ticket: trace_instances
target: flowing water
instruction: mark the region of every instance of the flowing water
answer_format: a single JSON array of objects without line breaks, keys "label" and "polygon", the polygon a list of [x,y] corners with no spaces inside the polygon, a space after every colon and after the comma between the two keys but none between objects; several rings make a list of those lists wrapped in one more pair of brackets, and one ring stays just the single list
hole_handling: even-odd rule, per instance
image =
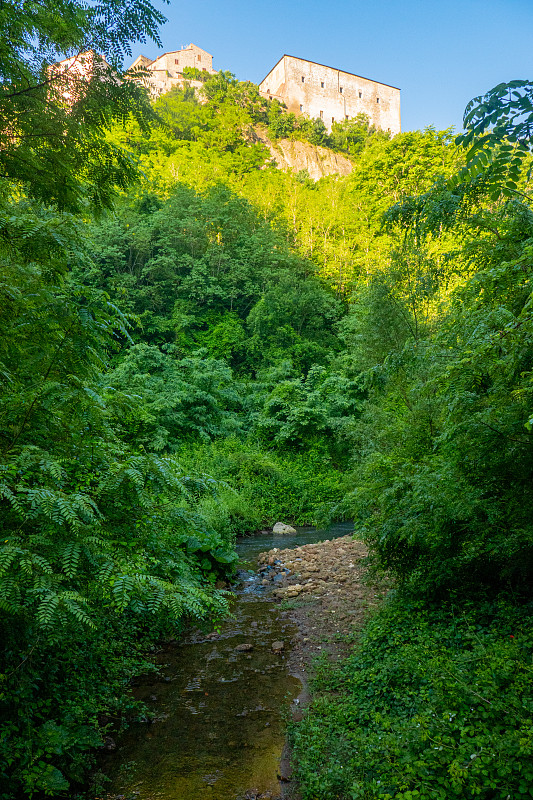
[{"label": "flowing water", "polygon": [[[135,689],[135,696],[144,701],[156,714],[154,723],[132,725],[120,740],[118,750],[108,758],[105,770],[111,779],[108,797],[147,800],[235,800],[248,796],[279,797],[280,789],[277,775],[284,742],[284,718],[301,688],[301,682],[288,671],[287,660],[295,627],[269,596],[270,588],[263,587],[255,572],[256,560],[259,553],[274,547],[285,548],[345,535],[354,529],[349,523],[341,523],[323,531],[301,527],[295,535],[260,534],[240,540],[237,547],[240,557],[240,585],[235,591],[232,617],[224,622],[219,633],[207,634],[195,633],[179,644],[164,651],[161,665],[162,679],[148,681]],[[273,648],[274,642],[283,642],[283,649]]]}]

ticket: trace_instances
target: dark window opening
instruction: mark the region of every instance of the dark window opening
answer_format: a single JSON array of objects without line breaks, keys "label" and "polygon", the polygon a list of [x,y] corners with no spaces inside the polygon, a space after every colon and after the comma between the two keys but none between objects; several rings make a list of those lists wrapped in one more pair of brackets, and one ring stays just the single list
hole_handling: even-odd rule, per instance
[{"label": "dark window opening", "polygon": [[379,101],[379,97],[376,98],[376,103],[378,103],[379,105],[380,99]]},{"label": "dark window opening", "polygon": [[301,82],[303,83],[305,82],[305,78],[303,75],[301,78]]},{"label": "dark window opening", "polygon": [[343,93],[343,87],[339,87],[339,93]]},{"label": "dark window opening", "polygon": [[324,88],[324,82],[321,82],[321,88]]},{"label": "dark window opening", "polygon": [[334,123],[335,119],[333,116],[331,119],[332,123]]},{"label": "dark window opening", "polygon": [[362,98],[362,93],[363,92],[359,91],[359,98]]},{"label": "dark window opening", "polygon": [[175,64],[178,65],[179,65],[179,59],[175,59]]}]

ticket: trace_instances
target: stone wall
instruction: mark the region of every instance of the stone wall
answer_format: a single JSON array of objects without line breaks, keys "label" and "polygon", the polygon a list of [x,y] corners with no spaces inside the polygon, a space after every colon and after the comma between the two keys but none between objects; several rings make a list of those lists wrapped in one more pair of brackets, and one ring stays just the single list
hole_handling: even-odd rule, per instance
[{"label": "stone wall", "polygon": [[[185,48],[165,53],[158,57],[153,61],[141,55],[134,62],[128,70],[134,71],[137,66],[149,71],[149,76],[144,78],[143,82],[149,90],[152,96],[156,97],[168,91],[175,86],[183,86],[185,80],[182,73],[185,67],[195,68],[210,74],[216,73],[212,66],[212,55],[192,43]],[[194,81],[187,81],[196,88],[201,88],[202,83]]]},{"label": "stone wall", "polygon": [[367,114],[371,124],[394,135],[400,132],[400,89],[334,68],[291,56],[285,54],[261,83],[259,89],[264,96],[277,98],[285,103],[289,111],[298,115],[304,114],[311,118],[322,118],[329,132],[333,123],[354,117],[361,112]]}]

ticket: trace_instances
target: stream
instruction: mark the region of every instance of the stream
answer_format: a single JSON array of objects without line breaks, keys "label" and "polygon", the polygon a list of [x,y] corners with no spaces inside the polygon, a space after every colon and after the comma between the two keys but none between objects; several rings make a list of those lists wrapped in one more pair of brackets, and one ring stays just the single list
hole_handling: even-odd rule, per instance
[{"label": "stream", "polygon": [[354,529],[352,523],[339,523],[324,531],[309,527],[300,528],[292,535],[256,534],[238,541],[240,583],[234,589],[233,616],[223,622],[219,632],[209,634],[195,632],[179,643],[164,650],[159,661],[162,677],[149,678],[134,689],[134,697],[145,702],[156,715],[152,724],[135,723],[119,738],[117,750],[105,757],[104,770],[111,780],[107,797],[112,800],[238,800],[242,798],[276,798],[280,797],[279,766],[284,743],[285,719],[302,688],[300,680],[289,672],[287,661],[296,627],[270,596],[271,587],[263,586],[256,570],[258,554],[274,547],[287,548],[347,535]]}]

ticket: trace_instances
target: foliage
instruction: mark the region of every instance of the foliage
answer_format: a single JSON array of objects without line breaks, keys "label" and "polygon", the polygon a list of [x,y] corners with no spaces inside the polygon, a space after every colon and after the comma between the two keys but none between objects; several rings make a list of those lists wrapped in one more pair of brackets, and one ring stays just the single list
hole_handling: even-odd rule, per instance
[{"label": "foliage", "polygon": [[[117,186],[122,188],[132,183],[137,173],[128,153],[114,144],[107,136],[111,128],[132,116],[145,132],[152,115],[145,91],[132,81],[124,80],[119,65],[124,54],[130,54],[130,41],[145,41],[147,36],[158,42],[157,26],[165,19],[150,3],[103,0],[95,4],[86,4],[73,0],[47,1],[42,3],[5,2],[0,13],[3,36],[0,51],[0,175],[21,183],[32,196],[71,210],[83,209],[88,202],[98,209],[110,205]],[[65,55],[73,59],[65,70],[51,66]]]},{"label": "foliage", "polygon": [[332,456],[339,459],[345,451],[353,423],[362,405],[362,393],[357,383],[337,374],[330,373],[326,368],[314,365],[305,376],[286,380],[278,383],[267,396],[263,406],[255,421],[255,433],[263,442],[273,444],[279,447],[306,448],[319,447],[321,442],[325,442]]},{"label": "foliage", "polygon": [[328,145],[334,149],[344,151],[355,157],[359,156],[370,143],[371,139],[375,137],[387,140],[391,138],[389,133],[378,129],[371,125],[368,117],[365,113],[361,113],[352,118],[334,122],[332,125],[331,133],[328,139]]},{"label": "foliage", "polygon": [[[290,519],[296,524],[314,524],[323,517],[332,504],[340,500],[342,495],[340,470],[323,447],[310,447],[304,453],[273,451],[252,441],[244,441],[235,437],[228,437],[208,444],[184,446],[179,454],[180,462],[191,472],[205,470],[220,483],[219,496],[223,501],[214,511],[217,516],[217,526],[223,525],[233,534],[241,535],[282,519]],[[205,501],[209,503],[209,497],[204,495]]]},{"label": "foliage", "polygon": [[319,695],[302,723],[291,731],[303,800],[379,800],[447,800],[451,797],[512,798],[530,797],[533,778],[531,728],[531,611],[509,596],[494,603],[486,599],[472,604],[460,597],[443,607],[426,607],[397,597],[367,625],[361,644],[340,666],[322,666],[315,688]]},{"label": "foliage", "polygon": [[390,206],[429,190],[440,176],[448,177],[455,172],[461,160],[460,150],[454,146],[451,131],[438,132],[430,129],[423,132],[410,132],[396,136],[392,140],[378,134],[369,136],[363,149],[354,161],[352,173],[344,177],[329,176],[316,183],[301,180],[297,175],[269,171],[244,176],[240,191],[269,217],[284,225],[291,242],[300,254],[313,264],[315,272],[343,297],[349,298],[359,291],[360,281],[366,281],[387,262],[391,248],[398,245],[397,235],[383,225],[383,216]]},{"label": "foliage", "polygon": [[198,81],[205,82],[209,77],[209,73],[200,69],[196,67],[183,67],[182,73],[184,78]]},{"label": "foliage", "polygon": [[[403,800],[458,797],[510,798],[531,796],[531,606],[529,596],[533,568],[531,410],[531,263],[533,218],[528,198],[519,199],[502,166],[517,154],[502,138],[519,132],[513,112],[528,105],[516,91],[507,101],[501,86],[468,118],[479,134],[496,122],[479,147],[494,147],[491,165],[484,171],[472,161],[456,179],[404,194],[410,178],[401,183],[401,195],[385,217],[386,231],[395,241],[385,260],[359,283],[350,315],[340,324],[347,348],[335,361],[366,390],[366,402],[350,433],[354,449],[349,491],[340,507],[347,516],[355,516],[356,532],[370,544],[374,566],[395,576],[398,589],[366,629],[353,654],[338,665],[319,668],[317,696],[303,722],[291,731],[303,800],[373,798]],[[513,200],[493,200],[513,194]]]},{"label": "foliage", "polygon": [[[530,790],[529,610],[521,601],[532,577],[532,359],[531,270],[533,219],[528,198],[494,202],[500,154],[511,160],[528,148],[528,83],[514,83],[510,97],[499,86],[468,113],[479,154],[492,151],[492,166],[468,181],[460,171],[465,159],[449,131],[408,132],[389,139],[361,117],[335,124],[329,138],[321,121],[296,118],[227,71],[205,77],[201,90],[175,89],[155,102],[152,129],[142,91],[120,79],[83,84],[83,96],[70,108],[59,91],[48,116],[40,111],[47,89],[29,79],[42,73],[46,53],[80,52],[82,44],[102,42],[112,8],[105,5],[66,7],[63,35],[45,5],[35,9],[35,26],[8,6],[3,12],[16,48],[3,89],[14,92],[17,58],[27,71],[26,109],[37,111],[36,128],[64,131],[57,146],[39,137],[8,141],[0,207],[0,600],[5,651],[1,665],[0,797],[64,794],[83,779],[88,754],[112,719],[137,712],[123,690],[132,673],[147,668],[146,651],[159,638],[178,635],[192,619],[203,625],[227,609],[215,580],[233,569],[235,536],[283,518],[304,524],[329,516],[354,518],[378,568],[394,574],[399,593],[370,625],[361,649],[320,678],[324,694],[293,734],[305,798],[520,797]],[[291,136],[346,151],[354,164],[351,174],[314,181],[266,165],[268,152],[253,128],[268,124],[272,138]],[[106,45],[115,69],[130,29],[152,34],[156,11],[119,3]],[[94,222],[71,216],[65,210],[110,205],[112,192],[132,179],[134,160],[142,166],[143,180]]]},{"label": "foliage", "polygon": [[330,141],[327,134],[327,130],[322,119],[315,119],[304,116],[297,116],[293,113],[287,113],[284,106],[277,100],[273,100],[269,106],[268,113],[268,133],[271,139],[275,141],[284,138],[290,138],[306,141],[316,146],[330,146]]},{"label": "foliage", "polygon": [[[530,521],[529,477],[532,469],[530,435],[528,429],[531,383],[531,272],[529,266],[533,217],[527,208],[513,202],[492,215],[492,224],[499,237],[497,247],[481,236],[465,245],[465,256],[472,265],[484,265],[451,292],[446,313],[434,316],[422,337],[406,326],[396,345],[369,374],[372,397],[359,441],[366,441],[358,463],[355,488],[347,500],[384,565],[419,592],[460,585],[492,584],[495,588],[508,581],[519,587],[531,580],[532,531]],[[396,331],[399,323],[392,318],[388,330]]]},{"label": "foliage", "polygon": [[[100,698],[102,682],[121,683],[139,661],[122,659],[119,644],[129,641],[130,631],[151,629],[153,638],[182,625],[190,617],[201,619],[223,613],[226,601],[212,586],[217,574],[234,561],[231,536],[218,534],[196,511],[198,497],[217,492],[213,481],[184,473],[175,458],[133,451],[110,424],[113,418],[102,392],[101,375],[117,337],[128,339],[127,322],[103,292],[79,285],[65,267],[72,258],[87,259],[82,233],[75,221],[23,201],[9,204],[9,217],[3,214],[0,338],[1,345],[0,502],[2,509],[0,561],[0,592],[2,611],[2,707],[3,797],[12,797],[22,788],[30,795],[39,789],[54,794],[81,773],[82,752],[97,741],[96,715],[110,700]],[[63,669],[76,674],[80,657],[92,665],[83,682],[70,681],[59,690]],[[34,680],[42,658],[49,658],[39,680]],[[63,652],[54,662],[49,654]],[[113,630],[112,642],[103,630]],[[33,738],[27,739],[28,723]]]},{"label": "foliage", "polygon": [[247,373],[290,357],[304,371],[313,363],[326,361],[337,340],[331,328],[340,316],[341,308],[328,290],[309,274],[309,265],[291,253],[281,236],[259,217],[251,205],[221,185],[201,194],[177,183],[167,202],[145,200],[122,208],[119,214],[109,217],[94,230],[94,253],[96,267],[82,273],[82,280],[112,293],[123,309],[138,316],[142,327],[131,334],[135,337],[156,345],[175,345],[182,351],[192,355],[200,346],[217,359],[223,357],[238,373]]},{"label": "foliage", "polygon": [[139,448],[156,451],[176,451],[184,440],[194,438],[208,439],[233,432],[240,427],[235,415],[241,404],[240,397],[233,387],[231,371],[224,362],[196,355],[186,358],[177,357],[175,345],[166,347],[163,352],[157,347],[146,344],[139,344],[130,348],[115,369],[106,376],[106,395],[113,422],[113,426],[123,440]]},{"label": "foliage", "polygon": [[[486,178],[491,198],[496,200],[502,194],[507,197],[516,196],[523,177],[524,167],[531,163],[530,153],[533,139],[533,84],[526,80],[516,80],[499,84],[484,95],[474,98],[466,107],[463,120],[465,131],[457,139],[457,143],[469,148],[466,157],[466,165],[452,180],[451,185],[454,189],[461,181],[471,181],[482,173]],[[527,174],[528,180],[532,171],[530,167]]]}]

